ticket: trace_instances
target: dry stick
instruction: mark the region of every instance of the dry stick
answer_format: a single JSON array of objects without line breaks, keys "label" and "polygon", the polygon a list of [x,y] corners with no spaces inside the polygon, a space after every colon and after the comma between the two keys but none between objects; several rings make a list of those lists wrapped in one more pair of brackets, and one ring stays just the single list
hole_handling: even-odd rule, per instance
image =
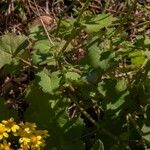
[{"label": "dry stick", "polygon": [[38,16],[41,22],[45,32],[47,36],[50,43],[54,46],[54,44],[51,39],[49,35],[48,31],[43,21],[40,16],[41,16],[39,10],[35,1],[35,0],[34,1],[34,3],[36,7],[37,13]]},{"label": "dry stick", "polygon": [[37,14],[32,7],[33,7],[31,4],[30,0],[27,0],[29,5],[29,9],[30,7],[29,11],[30,9],[34,12],[33,13]]},{"label": "dry stick", "polygon": [[20,58],[19,58],[22,62],[36,69],[38,69],[38,67],[34,65],[33,65],[28,61],[24,59]]},{"label": "dry stick", "polygon": [[117,29],[115,29],[109,34],[109,38],[111,38],[116,35],[117,35],[118,31],[119,33],[124,24],[127,20],[128,17],[131,13],[133,9],[136,5],[138,0],[134,0],[132,4],[133,5],[129,7],[129,10],[126,14],[122,19],[120,24]]},{"label": "dry stick", "polygon": [[45,9],[47,15],[48,13],[49,15],[49,0],[46,0],[46,11]]}]

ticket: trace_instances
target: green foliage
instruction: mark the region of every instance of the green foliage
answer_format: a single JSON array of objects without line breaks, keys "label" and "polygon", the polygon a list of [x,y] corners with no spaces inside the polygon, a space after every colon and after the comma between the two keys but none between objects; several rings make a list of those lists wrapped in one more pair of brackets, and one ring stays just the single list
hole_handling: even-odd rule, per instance
[{"label": "green foliage", "polygon": [[104,147],[102,141],[98,139],[95,143],[92,149],[93,150],[104,150]]},{"label": "green foliage", "polygon": [[130,58],[131,56],[131,61],[133,65],[142,65],[144,62],[145,58],[142,54],[142,51],[138,50],[140,51],[136,50],[135,49],[135,53],[134,51],[129,54]]},{"label": "green foliage", "polygon": [[27,111],[26,116],[26,120],[30,121],[35,122],[39,125],[39,127],[46,129],[51,133],[49,138],[47,142],[47,148],[44,149],[46,149],[50,147],[53,148],[70,150],[68,149],[75,149],[77,148],[83,150],[84,148],[83,143],[79,140],[81,135],[82,135],[83,126],[83,122],[79,119],[80,120],[76,119],[70,120],[69,119],[67,115],[67,111],[66,109],[67,107],[67,103],[63,98],[62,96],[52,96],[43,92],[38,85],[34,82],[29,90],[27,95],[26,98],[28,101],[30,105],[29,109]]},{"label": "green foliage", "polygon": [[[50,32],[50,37],[47,37],[43,28],[38,26],[34,27],[30,27],[28,35],[18,35],[11,33],[1,36],[0,43],[0,68],[5,70],[6,74],[15,78],[17,74],[26,71],[33,71],[34,78],[26,83],[20,83],[23,92],[21,96],[27,101],[29,105],[26,111],[23,112],[25,121],[35,122],[40,128],[48,130],[50,136],[47,138],[45,150],[49,149],[56,150],[105,150],[130,150],[145,149],[150,147],[150,76],[149,67],[150,69],[150,57],[149,50],[150,44],[149,31],[139,32],[133,40],[130,34],[132,28],[126,29],[131,24],[134,17],[130,11],[135,9],[130,9],[136,5],[131,2],[126,2],[130,7],[125,9],[125,14],[123,13],[116,15],[111,14],[105,11],[98,15],[94,15],[87,11],[90,1],[86,0],[76,18],[62,18],[58,21],[58,25]],[[15,113],[5,107],[4,98],[0,98],[0,120],[5,119],[11,116],[16,117]]]},{"label": "green foliage", "polygon": [[22,57],[23,57],[22,51],[28,46],[27,37],[23,35],[19,35],[11,34],[12,33],[4,35],[3,35],[0,40],[0,68],[7,64],[9,64],[13,61],[15,61],[17,55],[21,55],[22,54],[21,58]]},{"label": "green foliage", "polygon": [[59,88],[60,79],[59,77],[60,73],[57,71],[50,74],[49,74],[48,70],[45,69],[43,70],[40,72],[40,70],[37,74],[37,77],[41,78],[40,79],[39,84],[42,89],[45,93],[49,93],[52,94],[57,90],[55,89]]},{"label": "green foliage", "polygon": [[0,120],[9,119],[11,117],[17,118],[17,113],[14,111],[10,109],[6,106],[7,105],[3,103],[5,103],[5,101],[1,96],[0,99],[0,112],[1,116],[0,114]]},{"label": "green foliage", "polygon": [[113,24],[111,23],[117,19],[115,18],[110,14],[98,14],[100,15],[92,16],[88,16],[83,19],[83,22],[80,23],[84,26],[85,26],[85,31],[88,33],[93,33],[100,32],[101,29],[106,28],[107,28]]}]

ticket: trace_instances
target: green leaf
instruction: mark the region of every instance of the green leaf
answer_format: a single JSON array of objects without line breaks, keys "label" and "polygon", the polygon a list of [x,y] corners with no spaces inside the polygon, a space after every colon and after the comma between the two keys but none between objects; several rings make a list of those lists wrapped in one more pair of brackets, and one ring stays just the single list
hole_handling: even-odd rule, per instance
[{"label": "green leaf", "polygon": [[9,64],[12,62],[12,56],[10,54],[6,53],[5,52],[0,50],[0,67],[1,69],[4,65]]},{"label": "green leaf", "polygon": [[150,105],[147,105],[145,109],[145,114],[144,115],[145,121],[145,125],[149,126],[150,128]]},{"label": "green leaf", "polygon": [[27,37],[23,35],[16,35],[12,33],[11,33],[4,35],[1,37],[0,44],[1,47],[0,50],[5,52],[6,53],[13,55],[14,55],[14,53],[18,52],[25,48],[26,48],[26,43],[24,46],[24,42],[26,42]]},{"label": "green leaf", "polygon": [[110,27],[108,26],[112,25],[113,21],[114,21],[117,19],[115,18],[110,14],[100,14],[98,15],[85,18],[81,24],[81,25],[85,26],[85,30],[87,33],[91,33],[98,32],[101,30],[99,29]]},{"label": "green leaf", "polygon": [[66,101],[61,95],[55,96],[45,93],[40,89],[38,85],[37,80],[35,80],[29,88],[27,92],[26,99],[27,100],[29,104],[29,108],[27,110],[25,114],[25,117],[26,121],[35,122],[39,128],[43,129],[47,129],[50,136],[48,138],[46,144],[45,150],[49,149],[61,149],[70,150],[70,149],[74,150],[75,148],[80,150],[84,150],[84,146],[82,142],[81,143],[80,138],[82,135],[83,125],[83,121],[77,118],[78,119],[72,119],[70,120],[67,113],[67,109],[66,105],[67,105]]},{"label": "green leaf", "polygon": [[51,50],[53,46],[54,45],[51,45],[48,39],[44,40],[41,40],[37,41],[33,47],[34,51],[33,49],[32,55],[32,59],[34,64],[43,65],[51,62],[52,61],[47,59],[49,59],[49,56],[52,60],[53,57],[52,50]]},{"label": "green leaf", "polygon": [[145,59],[145,57],[143,55],[141,50],[136,50],[132,52],[130,52],[129,56],[131,59],[131,63],[134,65],[142,65],[144,63]]},{"label": "green leaf", "polygon": [[71,80],[75,80],[74,81],[79,79],[81,77],[78,73],[74,72],[67,72],[65,75],[67,79]]},{"label": "green leaf", "polygon": [[115,88],[117,92],[121,92],[127,89],[127,86],[125,81],[123,80],[116,80],[118,81],[115,87]]},{"label": "green leaf", "polygon": [[[60,50],[62,46],[63,48],[64,43],[63,39],[61,42],[55,41],[53,41],[53,43],[54,45],[51,44],[48,39],[43,39],[45,40],[39,40],[36,42],[35,43],[34,48],[33,46],[32,59],[34,64],[43,65],[55,66],[57,64],[56,59],[55,57],[58,52],[59,48]],[[68,50],[70,47],[69,45]]]},{"label": "green leaf", "polygon": [[93,150],[104,150],[104,146],[101,140],[99,138],[95,143],[92,149]]},{"label": "green leaf", "polygon": [[143,56],[144,56],[150,60],[150,51],[143,51]]},{"label": "green leaf", "polygon": [[105,80],[99,83],[98,84],[98,90],[102,95],[104,97],[104,101],[102,102],[102,106],[105,107],[105,108],[109,114],[114,115],[114,117],[118,116],[120,112],[124,106],[126,102],[126,98],[129,94],[129,91],[128,91],[124,80],[118,80],[110,79],[106,79],[106,82]]},{"label": "green leaf", "polygon": [[45,53],[40,53],[42,52],[38,50],[34,50],[32,53],[32,60],[33,64],[38,64],[39,65],[44,63],[48,56],[48,54],[44,52]]},{"label": "green leaf", "polygon": [[93,43],[89,48],[88,46],[88,51],[87,56],[88,62],[92,67],[97,69],[97,68],[102,70],[105,71],[108,69],[113,65],[114,65],[115,52],[107,51],[101,51],[99,47],[98,48],[98,43],[97,42]]},{"label": "green leaf", "polygon": [[30,25],[29,28],[30,33],[29,37],[34,40],[40,40],[47,39],[47,38],[44,34],[43,35],[44,31],[43,27],[38,25],[33,25],[35,26]]},{"label": "green leaf", "polygon": [[66,20],[62,20],[58,29],[58,31],[56,31],[58,35],[62,38],[63,37],[65,39],[69,38],[70,35],[73,28],[73,25],[75,21],[75,19],[64,19]]},{"label": "green leaf", "polygon": [[45,40],[39,40],[36,42],[35,43],[33,47],[33,49],[40,50],[40,52],[45,53],[47,53],[53,45],[50,43],[48,39],[43,39]]},{"label": "green leaf", "polygon": [[6,120],[12,117],[15,118],[17,117],[17,112],[14,111],[8,108],[5,104],[5,100],[1,97],[0,98],[0,121],[5,120]]},{"label": "green leaf", "polygon": [[43,69],[44,70],[40,71],[36,74],[38,78],[39,77],[40,79],[39,84],[43,91],[47,93],[53,94],[54,91],[58,88],[59,88],[60,79],[59,74],[59,72],[54,72],[50,74],[48,71],[49,70]]},{"label": "green leaf", "polygon": [[74,142],[70,142],[68,138],[68,141],[63,143],[63,149],[66,150],[85,150],[84,145],[84,143],[80,140]]},{"label": "green leaf", "polygon": [[9,64],[13,61],[13,57],[14,57],[28,46],[27,37],[23,35],[16,35],[12,33],[8,33],[10,34],[3,35],[0,40],[0,68],[7,64]]},{"label": "green leaf", "polygon": [[150,37],[149,36],[145,36],[144,43],[147,47],[150,47]]},{"label": "green leaf", "polygon": [[143,136],[142,137],[146,140],[150,142],[150,126],[143,125],[142,129],[141,129],[143,133]]},{"label": "green leaf", "polygon": [[120,109],[121,111],[121,106],[125,103],[125,99],[124,99],[126,95],[127,97],[128,93],[126,93],[122,95],[114,102],[112,101],[113,102],[109,101],[111,102],[107,104],[107,109],[110,110],[116,110]]},{"label": "green leaf", "polygon": [[87,54],[89,64],[93,67],[96,68],[98,68],[99,67],[100,53],[99,49],[96,44],[92,45],[88,50],[88,56]]}]

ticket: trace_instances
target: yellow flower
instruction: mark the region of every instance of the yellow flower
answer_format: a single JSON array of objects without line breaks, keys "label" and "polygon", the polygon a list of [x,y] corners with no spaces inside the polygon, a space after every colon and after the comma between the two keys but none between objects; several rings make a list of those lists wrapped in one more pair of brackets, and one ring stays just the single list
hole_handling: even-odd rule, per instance
[{"label": "yellow flower", "polygon": [[22,129],[30,131],[28,130],[32,131],[35,131],[36,127],[37,127],[35,123],[31,123],[27,122],[23,123],[24,122],[20,123],[20,125],[22,128]]},{"label": "yellow flower", "polygon": [[30,142],[31,141],[30,138],[26,137],[21,137],[19,140],[20,143],[24,145],[28,145]]},{"label": "yellow flower", "polygon": [[35,135],[31,136],[31,144],[36,145],[41,145],[41,141],[42,137],[40,136],[33,136]]},{"label": "yellow flower", "polygon": [[6,138],[10,135],[8,135],[6,127],[2,124],[0,122],[0,140],[4,138],[2,137],[6,137]]},{"label": "yellow flower", "polygon": [[45,138],[49,136],[48,131],[46,130],[36,130],[35,134],[38,135],[42,136],[42,138]]},{"label": "yellow flower", "polygon": [[45,142],[41,136],[37,136],[33,135],[31,137],[31,149],[36,149],[36,150],[41,148],[39,147],[44,147],[45,146]]},{"label": "yellow flower", "polygon": [[8,119],[10,120],[3,120],[0,124],[0,139],[1,141],[0,146],[0,150],[13,150],[10,147],[11,143],[7,143],[6,138],[10,137],[9,136],[9,134],[16,136],[19,136],[20,138],[18,142],[20,144],[20,148],[17,150],[31,150],[29,149],[36,150],[40,150],[42,146],[43,147],[45,146],[45,142],[44,138],[45,138],[50,135],[48,135],[48,131],[46,130],[36,130],[36,126],[37,127],[35,123],[31,123],[27,122],[24,123],[22,122],[17,125],[13,118]]},{"label": "yellow flower", "polygon": [[3,119],[2,124],[4,124],[7,130],[7,132],[10,132],[11,131],[15,133],[18,129],[19,131],[19,127],[16,123],[13,118],[8,119],[10,120],[4,120]]},{"label": "yellow flower", "polygon": [[17,149],[20,150],[29,150],[30,148],[30,146],[26,144],[21,144],[21,148]]},{"label": "yellow flower", "polygon": [[32,133],[29,128],[24,129],[20,128],[18,132],[18,134],[21,138],[26,137],[26,138],[30,138],[30,136]]},{"label": "yellow flower", "polygon": [[5,140],[3,143],[3,144],[0,145],[0,150],[11,150],[10,146],[11,144],[6,142]]}]

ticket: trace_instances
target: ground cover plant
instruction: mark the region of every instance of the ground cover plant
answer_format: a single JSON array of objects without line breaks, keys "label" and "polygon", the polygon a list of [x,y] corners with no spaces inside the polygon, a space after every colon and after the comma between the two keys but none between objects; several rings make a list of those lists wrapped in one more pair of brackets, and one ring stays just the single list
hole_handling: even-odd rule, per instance
[{"label": "ground cover plant", "polygon": [[[128,0],[122,1],[108,0],[75,0],[71,1],[67,0],[54,1],[42,0],[37,1],[23,0],[2,0],[0,3],[0,123],[0,148],[6,150],[39,150],[39,149],[52,150],[146,150],[150,149],[150,51],[150,2],[145,0]],[[23,128],[26,133],[22,132]]]}]

